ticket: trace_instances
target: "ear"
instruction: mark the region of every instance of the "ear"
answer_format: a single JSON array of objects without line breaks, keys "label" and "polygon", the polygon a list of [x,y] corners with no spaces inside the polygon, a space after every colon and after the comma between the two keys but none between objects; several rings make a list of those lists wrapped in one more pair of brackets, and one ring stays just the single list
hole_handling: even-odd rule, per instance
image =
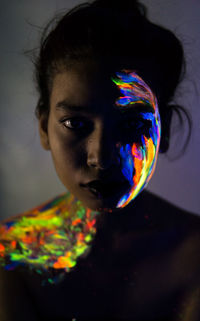
[{"label": "ear", "polygon": [[45,150],[50,150],[50,147],[48,133],[48,115],[42,114],[39,118],[39,128],[40,140],[41,144]]}]

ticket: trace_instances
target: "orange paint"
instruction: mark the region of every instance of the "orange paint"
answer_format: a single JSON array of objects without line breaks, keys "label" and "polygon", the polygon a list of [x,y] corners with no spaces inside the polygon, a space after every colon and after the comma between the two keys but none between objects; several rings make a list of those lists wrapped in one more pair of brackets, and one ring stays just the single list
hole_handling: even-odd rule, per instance
[{"label": "orange paint", "polygon": [[90,215],[92,211],[91,209],[87,208],[86,213],[86,218],[90,218]]},{"label": "orange paint", "polygon": [[81,219],[79,218],[78,218],[72,222],[72,226],[74,226],[80,223],[81,223]]},{"label": "orange paint", "polygon": [[6,251],[5,250],[5,249],[4,245],[0,243],[0,252]]},{"label": "orange paint", "polygon": [[142,153],[140,151],[139,147],[135,142],[132,146],[132,151],[131,151],[133,156],[136,158],[138,158],[140,161],[142,158]]},{"label": "orange paint", "polygon": [[139,180],[140,180],[141,174],[143,167],[143,161],[137,158],[135,158],[134,161],[135,168],[134,183],[135,185],[138,184]]},{"label": "orange paint", "polygon": [[67,252],[66,256],[62,256],[58,258],[58,260],[54,263],[53,267],[56,269],[65,268],[69,268],[73,266],[71,263],[70,258],[69,260],[70,252]]},{"label": "orange paint", "polygon": [[37,238],[34,236],[35,237],[31,236],[27,236],[29,235],[26,236],[23,238],[22,239],[23,242],[27,244],[30,244],[37,241]]},{"label": "orange paint", "polygon": [[83,241],[84,239],[84,234],[82,233],[78,233],[77,237],[78,241]]},{"label": "orange paint", "polygon": [[11,243],[11,246],[14,250],[16,247],[16,241],[14,239]]},{"label": "orange paint", "polygon": [[92,221],[88,221],[87,224],[87,228],[89,228],[89,229],[93,226],[95,226],[93,225],[97,222],[96,221],[94,218]]}]

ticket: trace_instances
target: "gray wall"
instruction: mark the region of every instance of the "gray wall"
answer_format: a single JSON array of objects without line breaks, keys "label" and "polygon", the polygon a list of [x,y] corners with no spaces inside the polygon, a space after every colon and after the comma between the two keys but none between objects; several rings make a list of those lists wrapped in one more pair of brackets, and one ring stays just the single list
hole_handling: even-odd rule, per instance
[{"label": "gray wall", "polygon": [[[1,38],[0,61],[1,74],[0,81],[1,92],[0,97],[0,117],[1,159],[0,163],[1,173],[1,219],[19,213],[39,204],[60,193],[66,191],[57,178],[51,159],[50,153],[45,151],[40,147],[37,124],[34,114],[34,110],[37,98],[32,79],[32,66],[29,60],[22,54],[22,50],[27,50],[37,46],[41,30],[34,26],[43,27],[57,11],[70,8],[82,1],[68,0],[28,0],[0,0],[0,34]],[[199,95],[200,73],[200,2],[196,0],[142,0],[148,6],[151,19],[156,22],[166,26],[176,32],[183,42],[185,49],[188,66],[187,77],[177,93],[176,101],[189,109],[193,118],[193,130],[192,137],[184,156],[176,160],[172,161],[178,147],[185,136],[184,131],[175,133],[168,156],[160,154],[155,174],[149,184],[148,189],[177,205],[200,215],[199,191],[200,187],[200,171],[199,167],[200,149],[200,137],[199,133],[200,125],[200,99]],[[176,128],[176,119],[174,119],[174,131]]]}]

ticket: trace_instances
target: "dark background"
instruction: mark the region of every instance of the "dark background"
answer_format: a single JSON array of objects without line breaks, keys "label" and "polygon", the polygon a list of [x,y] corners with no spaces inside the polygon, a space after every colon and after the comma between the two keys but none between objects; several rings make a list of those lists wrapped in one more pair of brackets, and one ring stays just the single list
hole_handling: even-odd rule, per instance
[{"label": "dark background", "polygon": [[[1,199],[1,206],[0,219],[4,218],[27,210],[65,191],[58,179],[52,164],[50,153],[43,150],[40,145],[38,133],[37,122],[34,115],[34,111],[37,100],[37,94],[34,88],[32,72],[33,68],[31,62],[23,55],[23,51],[37,47],[40,35],[40,27],[44,27],[45,25],[55,13],[68,9],[83,1],[67,0],[14,0],[10,1],[0,0],[0,37],[1,41],[0,54],[0,87],[1,91],[0,98],[0,123],[1,157],[0,163],[1,175],[0,185]],[[200,137],[199,133],[200,127],[200,54],[200,0],[143,0],[149,9],[149,16],[153,21],[169,28],[176,33],[184,45],[188,67],[186,78],[178,90],[175,100],[184,106],[191,112],[193,119],[193,130],[191,139],[185,154],[177,160],[172,160],[178,154],[186,136],[187,128],[176,132],[177,120],[174,116],[172,132],[173,136],[169,153],[165,155],[159,155],[156,171],[148,186],[148,189],[179,206],[200,215],[200,202],[199,198],[200,184]]]}]

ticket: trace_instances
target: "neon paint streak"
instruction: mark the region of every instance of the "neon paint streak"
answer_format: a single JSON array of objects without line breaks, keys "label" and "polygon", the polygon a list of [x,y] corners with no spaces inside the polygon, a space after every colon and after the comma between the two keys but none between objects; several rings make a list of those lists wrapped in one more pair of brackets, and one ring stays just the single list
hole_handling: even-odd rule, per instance
[{"label": "neon paint streak", "polygon": [[129,204],[147,185],[154,173],[159,150],[161,131],[160,115],[159,114],[157,100],[155,96],[147,84],[134,72],[124,70],[116,73],[116,78],[112,78],[112,80],[118,87],[122,95],[122,96],[117,99],[115,103],[117,107],[124,107],[138,104],[151,106],[155,113],[143,112],[140,113],[143,119],[151,121],[151,126],[148,131],[148,137],[141,133],[141,138],[139,143],[133,141],[132,144],[128,144],[120,146],[119,153],[122,165],[122,172],[125,177],[130,183],[130,188],[125,195],[122,196],[116,207],[118,208],[122,208]]},{"label": "neon paint streak", "polygon": [[[98,213],[84,207],[81,202],[69,193],[57,197],[46,203],[8,221],[3,222],[0,227],[0,262],[7,270],[11,270],[20,265],[27,265],[32,267],[39,273],[46,271],[50,268],[57,269],[64,269],[65,272],[69,272],[77,263],[78,258],[89,248],[94,236],[96,232],[96,216]],[[53,282],[51,277],[49,283]]]},{"label": "neon paint streak", "polygon": [[[96,233],[96,218],[99,213],[84,207],[81,202],[69,193],[59,196],[21,215],[10,219],[1,223],[0,228],[0,264],[7,270],[12,270],[21,265],[27,266],[31,269],[35,270],[38,274],[42,274],[51,270],[56,271],[62,270],[61,277],[75,267],[79,257],[85,253],[90,247]],[[139,113],[143,119],[151,122],[151,126],[148,130],[148,135],[141,134],[140,141],[134,142],[125,145],[117,144],[122,166],[121,171],[130,184],[130,188],[122,198],[118,202],[117,207],[122,208],[131,202],[142,190],[148,183],[155,169],[160,140],[161,128],[157,102],[156,98],[146,83],[134,72],[124,71],[116,73],[116,78],[111,80],[119,87],[122,97],[117,98],[116,106],[125,108],[129,105],[140,104],[153,106],[154,113],[144,112]],[[48,282],[52,284],[60,280],[58,276],[54,277],[48,277]]]}]

